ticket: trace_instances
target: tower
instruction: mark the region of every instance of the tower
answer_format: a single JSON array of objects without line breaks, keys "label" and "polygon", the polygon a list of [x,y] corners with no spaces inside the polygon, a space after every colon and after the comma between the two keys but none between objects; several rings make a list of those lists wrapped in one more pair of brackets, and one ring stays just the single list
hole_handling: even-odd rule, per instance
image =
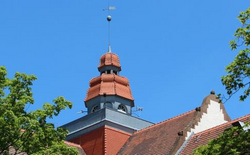
[{"label": "tower", "polygon": [[132,109],[134,106],[134,100],[132,96],[131,90],[128,79],[126,77],[120,76],[121,67],[120,63],[119,58],[115,53],[108,52],[101,56],[100,61],[98,68],[100,75],[90,80],[89,84],[89,88],[85,100],[85,105],[88,110],[88,114],[78,119],[64,125],[61,127],[68,129],[69,133],[66,140],[79,144],[84,150],[88,155],[98,155],[107,154],[111,155],[116,154],[131,135],[133,133],[138,130],[142,129],[154,124],[136,117],[132,116]]},{"label": "tower", "polygon": [[[132,109],[134,106],[134,101],[129,84],[129,81],[126,77],[120,76],[121,67],[120,63],[119,58],[116,54],[111,52],[110,39],[110,26],[111,16],[108,14],[107,20],[109,24],[109,37],[108,52],[101,56],[100,61],[98,68],[100,75],[90,80],[89,84],[89,88],[84,102],[87,109],[87,115],[64,125],[62,127],[69,130],[66,140],[79,144],[84,150],[88,155],[102,155],[106,154],[111,155],[115,155],[131,135],[133,133],[138,130],[142,129],[154,124],[136,117],[132,116]],[[115,7],[109,6],[108,11],[115,9]]]},{"label": "tower", "polygon": [[131,108],[134,107],[134,99],[133,99],[128,79],[125,77],[119,76],[119,74],[121,70],[121,68],[118,56],[116,54],[108,52],[101,57],[100,62],[98,69],[100,73],[100,76],[94,78],[89,82],[90,87],[88,90],[87,95],[85,101],[85,105],[88,110],[88,114],[92,113],[100,109],[107,108],[129,115],[131,115]]}]

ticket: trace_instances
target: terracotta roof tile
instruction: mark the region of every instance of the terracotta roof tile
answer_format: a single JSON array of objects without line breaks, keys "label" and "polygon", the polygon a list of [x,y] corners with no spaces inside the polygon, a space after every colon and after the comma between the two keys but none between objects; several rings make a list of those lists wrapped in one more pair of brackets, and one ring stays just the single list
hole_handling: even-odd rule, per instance
[{"label": "terracotta roof tile", "polygon": [[87,96],[86,100],[92,99],[93,98],[99,95],[100,89],[100,85],[99,84],[94,86],[89,88],[87,92]]},{"label": "terracotta roof tile", "polygon": [[250,114],[245,116],[244,116],[229,122],[223,124],[209,129],[198,133],[194,134],[187,144],[183,150],[182,149],[181,155],[185,155],[192,154],[193,150],[196,148],[197,148],[202,145],[206,145],[207,144],[209,140],[217,138],[218,136],[224,132],[224,130],[232,126],[232,123],[239,121],[246,122],[250,122]]},{"label": "terracotta roof tile", "polygon": [[104,66],[108,66],[112,65],[118,67],[121,71],[121,68],[119,58],[115,53],[108,53],[104,54],[103,56],[101,56],[100,60],[100,64],[98,68],[99,69]]},{"label": "terracotta roof tile", "polygon": [[116,83],[116,88],[115,86],[116,92],[116,94],[119,96],[121,96],[125,98],[132,99],[133,98],[129,87],[122,85],[118,83]]},{"label": "terracotta roof tile", "polygon": [[135,155],[135,154],[139,155],[150,154],[170,154],[173,149],[175,149],[175,148],[180,140],[184,141],[184,138],[179,138],[184,136],[178,136],[178,132],[184,130],[195,117],[197,112],[194,110],[191,111],[186,113],[178,116],[159,123],[138,131],[130,137],[118,154],[131,154]]},{"label": "terracotta roof tile", "polygon": [[115,94],[115,90],[114,86],[115,88],[115,83],[113,82],[103,82],[103,84],[102,82],[100,86],[100,90],[99,94],[101,95],[105,93],[108,95],[115,95],[116,93]]},{"label": "terracotta roof tile", "polygon": [[120,76],[115,76],[115,81],[120,84],[127,86],[129,86],[129,82],[127,78]]},{"label": "terracotta roof tile", "polygon": [[113,74],[102,74],[101,76],[94,78],[90,81],[90,87],[87,92],[87,95],[85,99],[85,102],[93,98],[103,94],[106,93],[106,95],[117,95],[128,99],[133,101],[134,100],[133,98],[129,84],[129,82],[127,78],[123,77]]},{"label": "terracotta roof tile", "polygon": [[101,77],[102,76],[97,76],[99,77],[96,77],[90,80],[89,86],[92,87],[100,83]]}]

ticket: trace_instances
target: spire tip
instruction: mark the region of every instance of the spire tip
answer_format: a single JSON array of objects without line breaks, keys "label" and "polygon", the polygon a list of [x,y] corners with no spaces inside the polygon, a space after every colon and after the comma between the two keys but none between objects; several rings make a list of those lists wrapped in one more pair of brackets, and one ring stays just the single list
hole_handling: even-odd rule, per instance
[{"label": "spire tip", "polygon": [[108,53],[111,53],[111,46],[109,44],[108,49]]}]

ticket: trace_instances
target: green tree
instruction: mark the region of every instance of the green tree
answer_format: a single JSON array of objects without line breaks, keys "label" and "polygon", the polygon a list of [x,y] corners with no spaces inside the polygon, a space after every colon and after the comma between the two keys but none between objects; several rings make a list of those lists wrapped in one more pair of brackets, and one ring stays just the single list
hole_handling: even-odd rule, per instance
[{"label": "green tree", "polygon": [[222,82],[226,89],[229,96],[227,100],[234,94],[240,90],[244,90],[244,91],[240,96],[240,100],[243,101],[249,96],[250,92],[250,79],[249,81],[250,73],[250,56],[249,58],[250,51],[248,47],[250,43],[250,9],[249,7],[246,11],[242,11],[238,17],[238,18],[242,25],[242,27],[238,28],[236,31],[234,35],[235,36],[235,40],[231,41],[230,43],[232,50],[241,49],[238,54],[235,58],[233,62],[226,67],[226,69],[227,75],[222,77]]},{"label": "green tree", "polygon": [[78,150],[74,148],[68,147],[63,141],[67,135],[68,131],[62,128],[55,128],[54,124],[45,122],[48,118],[52,118],[60,113],[61,110],[72,107],[72,103],[66,100],[62,97],[59,97],[53,100],[54,104],[44,103],[43,108],[35,111],[28,112],[24,109],[29,104],[34,104],[34,101],[31,87],[33,82],[37,78],[33,75],[29,75],[18,73],[15,74],[13,79],[6,78],[7,72],[5,67],[0,67],[0,154],[8,155],[10,150],[17,154],[23,152],[34,155],[44,154],[48,154],[52,155],[55,154],[70,155],[74,155],[78,154]]},{"label": "green tree", "polygon": [[[240,90],[244,90],[243,94],[240,95],[240,100],[243,101],[249,96],[250,90],[250,79],[249,81],[250,73],[250,56],[249,58],[250,50],[247,48],[250,44],[250,7],[244,12],[240,12],[240,15],[238,17],[243,27],[237,29],[234,35],[236,40],[231,41],[230,44],[232,50],[237,50],[235,49],[241,48],[238,54],[235,58],[233,62],[226,67],[227,75],[222,77],[222,83],[226,88],[228,96],[227,101],[229,98]],[[194,150],[193,155],[250,155],[250,131],[244,130],[240,127],[233,127],[224,131],[222,135],[221,135],[216,139],[209,141],[209,143]]]},{"label": "green tree", "polygon": [[240,127],[233,127],[223,131],[225,132],[216,139],[210,141],[207,145],[203,146],[200,147],[194,150],[193,155],[250,155],[250,131],[246,130]]}]

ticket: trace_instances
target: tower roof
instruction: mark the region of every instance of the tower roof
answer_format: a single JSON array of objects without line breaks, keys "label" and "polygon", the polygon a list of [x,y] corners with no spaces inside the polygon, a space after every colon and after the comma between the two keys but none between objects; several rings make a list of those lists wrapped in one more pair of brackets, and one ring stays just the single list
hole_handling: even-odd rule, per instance
[{"label": "tower roof", "polygon": [[105,53],[105,54],[101,56],[100,61],[100,65],[98,67],[99,72],[101,68],[105,66],[114,66],[118,68],[120,72],[121,70],[121,68],[119,58],[115,53]]},{"label": "tower roof", "polygon": [[91,99],[100,95],[105,95],[103,94],[110,95],[116,95],[133,101],[134,100],[132,96],[131,90],[129,84],[129,82],[127,78],[123,77],[113,74],[102,74],[102,75],[92,79],[89,84],[90,86],[89,90],[88,90],[85,102]]}]

